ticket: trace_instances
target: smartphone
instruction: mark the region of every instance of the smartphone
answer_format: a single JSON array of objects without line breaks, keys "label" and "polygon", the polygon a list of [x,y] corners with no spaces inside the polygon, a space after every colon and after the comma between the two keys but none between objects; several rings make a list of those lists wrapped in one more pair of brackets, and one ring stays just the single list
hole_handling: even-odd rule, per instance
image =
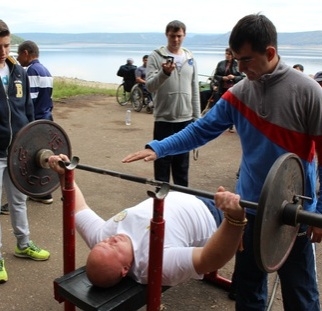
[{"label": "smartphone", "polygon": [[170,56],[168,56],[167,55],[166,60],[167,65],[169,63],[173,64],[174,60],[174,57]]}]

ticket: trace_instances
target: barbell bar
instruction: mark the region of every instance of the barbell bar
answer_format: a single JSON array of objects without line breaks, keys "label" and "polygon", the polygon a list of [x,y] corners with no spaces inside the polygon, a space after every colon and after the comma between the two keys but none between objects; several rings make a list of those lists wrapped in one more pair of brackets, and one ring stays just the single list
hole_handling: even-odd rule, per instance
[{"label": "barbell bar", "polygon": [[[302,199],[311,199],[304,196],[304,172],[301,160],[295,154],[287,153],[280,156],[275,162],[270,170],[264,183],[258,203],[240,199],[240,205],[245,208],[256,209],[254,244],[255,258],[258,265],[263,271],[272,272],[278,270],[285,261],[294,243],[301,223],[322,228],[322,216],[302,210]],[[50,193],[59,187],[59,175],[48,167],[48,158],[54,154],[65,154],[72,160],[64,164],[82,170],[111,176],[134,182],[160,187],[166,183],[163,182],[110,170],[79,164],[79,157],[71,157],[71,144],[65,131],[55,122],[46,120],[37,120],[28,124],[17,133],[10,148],[8,158],[8,167],[10,176],[17,189],[29,196],[40,197]],[[167,183],[169,189],[210,199],[214,199],[214,193],[204,191]]]}]

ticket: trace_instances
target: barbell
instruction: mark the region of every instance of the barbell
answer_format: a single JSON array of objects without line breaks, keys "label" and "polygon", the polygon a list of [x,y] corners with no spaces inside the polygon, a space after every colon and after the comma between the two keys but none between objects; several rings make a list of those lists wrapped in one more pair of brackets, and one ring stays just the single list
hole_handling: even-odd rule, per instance
[{"label": "barbell", "polygon": [[[322,216],[302,210],[302,201],[311,199],[304,196],[304,171],[300,158],[293,153],[286,153],[279,157],[275,162],[269,172],[264,183],[258,203],[240,200],[240,206],[257,210],[255,221],[254,236],[254,250],[256,262],[262,270],[270,273],[276,271],[283,265],[293,246],[301,223],[322,228]],[[45,120],[37,120],[28,124],[17,133],[12,143],[8,156],[8,169],[12,181],[19,190],[28,196],[40,197],[51,193],[59,187],[59,178],[57,173],[48,167],[48,158],[54,154],[65,154],[71,159],[71,143],[66,133],[56,122]],[[111,176],[135,182],[160,187],[166,183],[158,181],[95,167],[79,164],[79,158],[73,157],[71,161],[73,167],[83,170]],[[181,192],[213,199],[214,193],[171,184],[167,184],[169,189]]]}]

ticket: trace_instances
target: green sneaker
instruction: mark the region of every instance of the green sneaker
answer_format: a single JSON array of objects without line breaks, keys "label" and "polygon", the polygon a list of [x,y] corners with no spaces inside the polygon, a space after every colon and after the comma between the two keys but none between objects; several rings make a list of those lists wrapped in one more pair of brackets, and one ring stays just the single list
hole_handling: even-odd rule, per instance
[{"label": "green sneaker", "polygon": [[4,283],[8,280],[8,276],[4,265],[4,259],[1,259],[0,262],[0,284],[3,283]]},{"label": "green sneaker", "polygon": [[50,254],[49,252],[38,247],[31,241],[30,241],[27,247],[23,249],[19,249],[19,248],[17,245],[15,248],[15,254],[13,254],[17,257],[25,258],[29,258],[34,260],[41,261],[47,260],[50,256]]}]

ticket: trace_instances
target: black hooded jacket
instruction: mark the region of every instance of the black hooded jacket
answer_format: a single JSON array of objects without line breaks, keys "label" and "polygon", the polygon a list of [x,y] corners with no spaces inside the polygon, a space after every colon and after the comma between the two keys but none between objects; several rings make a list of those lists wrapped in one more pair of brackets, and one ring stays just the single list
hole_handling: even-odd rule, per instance
[{"label": "black hooded jacket", "polygon": [[29,84],[29,80],[25,70],[17,62],[13,57],[8,57],[6,62],[9,67],[9,80],[8,91],[7,94],[0,78],[0,157],[7,157],[9,148],[16,133],[23,127],[30,122],[34,120],[34,107],[30,95]]}]

